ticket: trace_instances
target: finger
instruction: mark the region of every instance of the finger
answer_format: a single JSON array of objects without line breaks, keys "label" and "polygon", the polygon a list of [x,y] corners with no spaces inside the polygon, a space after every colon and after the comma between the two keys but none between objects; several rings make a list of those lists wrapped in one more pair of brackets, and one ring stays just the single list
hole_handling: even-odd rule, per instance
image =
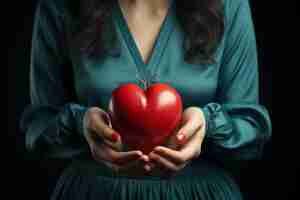
[{"label": "finger", "polygon": [[90,141],[88,142],[96,145],[105,144],[111,148],[117,151],[121,151],[122,149],[122,144],[121,140],[120,140],[116,142],[112,142],[106,139],[101,136],[99,136],[99,134],[93,131],[89,131],[92,133],[88,141]]},{"label": "finger", "polygon": [[150,162],[145,165],[144,166],[144,171],[145,169],[148,173],[152,172],[151,173],[161,174],[161,172],[166,173],[169,171],[163,166],[156,163],[156,161],[151,161],[153,162]]},{"label": "finger", "polygon": [[156,163],[156,161],[153,161],[144,166],[144,173],[148,174],[146,175],[163,176],[161,177],[170,175],[171,170],[169,170],[164,166]]},{"label": "finger", "polygon": [[100,161],[100,162],[105,164],[106,166],[110,168],[114,171],[118,173],[122,173],[126,175],[135,175],[133,176],[140,175],[145,175],[145,173],[143,169],[142,168],[142,164],[140,160],[135,160],[128,163],[119,165],[117,164],[111,163],[107,161],[103,160]]},{"label": "finger", "polygon": [[112,128],[112,124],[110,115],[109,114],[104,112],[104,114],[102,116],[105,124],[110,128]]},{"label": "finger", "polygon": [[185,146],[180,150],[173,150],[173,149],[162,146],[158,146],[154,148],[154,152],[160,155],[169,159],[178,164],[181,164],[186,162],[200,155],[201,151],[201,147],[202,141],[204,137],[204,127],[200,127],[195,133]]},{"label": "finger", "polygon": [[128,152],[116,152],[115,156],[113,156],[113,160],[111,160],[115,163],[121,164],[133,161],[138,159],[142,156],[142,152],[140,151],[130,151]]},{"label": "finger", "polygon": [[143,155],[141,151],[137,151],[119,152],[114,150],[104,144],[102,144],[100,149],[98,151],[101,157],[106,160],[116,164],[121,164],[135,160],[139,158]]},{"label": "finger", "polygon": [[181,148],[182,145],[177,144],[176,139],[177,132],[179,131],[183,123],[182,124],[182,120],[181,120],[173,131],[173,132],[165,142],[165,143],[160,146],[167,146],[169,148],[177,150]]},{"label": "finger", "polygon": [[115,165],[115,164],[108,161],[107,161],[106,157],[102,154],[101,155],[101,151],[98,151],[96,147],[94,146],[90,148],[91,150],[92,155],[93,159],[97,162],[102,163],[107,167],[111,169],[116,172],[119,170],[119,166]]},{"label": "finger", "polygon": [[188,118],[184,121],[183,125],[176,134],[176,143],[180,145],[185,145],[190,138],[194,135],[197,129],[201,127],[203,123],[200,116],[198,118],[197,114],[199,113],[194,112],[192,116],[188,116]]},{"label": "finger", "polygon": [[99,109],[100,110],[94,111],[93,110],[92,117],[93,121],[91,129],[98,135],[104,139],[114,143],[118,141],[120,139],[120,135],[108,125],[105,121],[109,119],[109,115],[105,112]]},{"label": "finger", "polygon": [[108,141],[110,140],[103,139],[103,141],[101,141],[113,149],[117,151],[121,151],[122,149],[122,143],[120,139],[119,141],[112,143],[114,142]]},{"label": "finger", "polygon": [[[122,143],[120,135],[114,130],[111,127],[111,121],[109,115],[99,109],[93,116],[93,119],[92,133],[94,133],[93,138],[97,141],[106,143],[108,145],[116,150],[120,151],[121,149]],[[99,141],[99,138],[94,137],[99,135],[102,140]]]},{"label": "finger", "polygon": [[152,168],[150,164],[146,164],[144,167],[144,169],[148,172],[150,172]]},{"label": "finger", "polygon": [[129,160],[126,164],[118,164],[110,161],[110,159],[106,159],[108,158],[102,155],[104,154],[100,155],[102,154],[95,148],[91,148],[93,157],[97,162],[105,164],[105,165],[113,170],[113,171],[118,172],[125,172],[129,170],[134,168],[135,173],[136,172],[138,168],[138,166],[142,166],[141,160],[137,159],[133,160]]},{"label": "finger", "polygon": [[162,146],[158,146],[154,148],[154,153],[155,153],[161,156],[169,159],[170,160],[171,160],[177,164],[181,164],[186,162],[189,158],[188,155],[185,154],[180,151],[175,150]]},{"label": "finger", "polygon": [[188,158],[188,160],[190,160],[194,158],[199,156],[201,152],[202,140],[203,142],[204,136],[204,127],[202,127],[198,129],[193,137],[180,151],[184,157]]},{"label": "finger", "polygon": [[156,167],[157,167],[154,162],[149,162],[144,165],[144,169],[148,172],[149,172],[155,168]]},{"label": "finger", "polygon": [[149,154],[149,157],[156,162],[157,165],[164,168],[164,169],[174,172],[180,171],[178,170],[182,169],[183,165],[177,165],[165,158],[157,154],[152,152],[152,153]]},{"label": "finger", "polygon": [[147,155],[142,155],[140,158],[140,160],[146,162],[146,163],[150,161],[149,156]]}]

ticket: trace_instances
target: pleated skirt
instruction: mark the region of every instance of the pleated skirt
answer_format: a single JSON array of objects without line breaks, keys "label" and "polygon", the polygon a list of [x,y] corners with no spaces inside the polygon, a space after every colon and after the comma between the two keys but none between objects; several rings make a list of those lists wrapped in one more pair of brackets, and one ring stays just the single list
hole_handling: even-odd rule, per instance
[{"label": "pleated skirt", "polygon": [[137,177],[127,176],[120,176],[105,166],[90,160],[80,160],[71,164],[63,173],[59,179],[50,200],[99,200],[103,199],[108,200],[243,200],[242,196],[238,186],[233,179],[226,171],[207,161],[203,160],[196,160],[192,162],[174,176],[167,178],[159,176],[141,176]]}]

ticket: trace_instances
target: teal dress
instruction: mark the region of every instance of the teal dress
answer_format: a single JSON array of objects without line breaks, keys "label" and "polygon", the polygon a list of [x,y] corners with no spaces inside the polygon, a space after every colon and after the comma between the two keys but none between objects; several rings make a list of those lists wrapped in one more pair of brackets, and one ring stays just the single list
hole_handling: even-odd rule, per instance
[{"label": "teal dress", "polygon": [[[64,0],[43,0],[38,4],[33,32],[30,80],[31,90],[31,104],[24,113],[21,126],[26,134],[27,148],[38,153],[44,158],[71,158],[73,161],[60,177],[52,196],[52,200],[62,199],[67,200],[100,199],[125,200],[168,199],[173,200],[208,199],[242,199],[241,193],[231,174],[232,169],[237,169],[242,162],[259,158],[265,143],[271,136],[271,124],[267,110],[259,102],[257,50],[253,24],[248,0],[224,0],[225,24],[225,34],[214,55],[216,60],[215,64],[193,64],[185,62],[183,58],[183,31],[179,25],[174,10],[176,0],[172,4],[161,28],[149,61],[144,63],[124,18],[121,10],[117,4],[113,11],[110,30],[116,31],[117,42],[109,43],[111,34],[107,31],[107,45],[112,45],[104,58],[98,59],[85,56],[75,48],[69,48],[64,37],[67,25],[73,23]],[[204,111],[207,127],[206,135],[203,144],[202,154],[174,176],[168,178],[160,176],[129,176],[117,174],[91,158],[88,146],[83,135],[82,119],[88,107],[97,106],[106,110],[112,91],[123,83],[135,83],[143,87],[141,80],[146,80],[150,83],[161,82],[166,83],[177,89],[182,96],[184,108],[191,106],[198,106]]]}]

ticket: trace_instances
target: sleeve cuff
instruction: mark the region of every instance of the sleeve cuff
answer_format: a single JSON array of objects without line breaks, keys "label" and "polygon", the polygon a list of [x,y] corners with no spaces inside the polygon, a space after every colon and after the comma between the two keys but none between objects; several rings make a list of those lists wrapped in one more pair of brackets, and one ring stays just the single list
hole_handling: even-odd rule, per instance
[{"label": "sleeve cuff", "polygon": [[65,106],[64,106],[62,111],[61,112],[59,122],[60,122],[60,126],[58,126],[65,130],[63,131],[69,134],[73,134],[73,132],[77,132],[74,134],[78,134],[80,136],[79,139],[82,140],[80,139],[84,140],[84,131],[83,122],[84,116],[85,114],[88,109],[89,108],[75,103],[70,103]]},{"label": "sleeve cuff", "polygon": [[75,119],[75,123],[76,131],[80,136],[84,136],[84,129],[83,122],[85,114],[88,109],[89,108],[79,105],[75,105],[74,110],[74,115],[73,115]]},{"label": "sleeve cuff", "polygon": [[206,136],[207,138],[211,138],[214,140],[223,140],[229,137],[232,131],[233,127],[230,117],[227,112],[223,109],[221,105],[217,103],[210,103],[208,104],[202,108],[206,122]]}]

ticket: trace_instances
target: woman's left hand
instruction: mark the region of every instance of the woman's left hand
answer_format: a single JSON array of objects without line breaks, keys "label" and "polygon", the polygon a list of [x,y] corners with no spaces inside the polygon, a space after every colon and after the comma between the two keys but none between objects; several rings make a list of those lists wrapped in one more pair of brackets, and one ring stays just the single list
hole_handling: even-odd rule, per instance
[{"label": "woman's left hand", "polygon": [[203,112],[200,108],[196,107],[190,107],[184,110],[180,126],[177,130],[168,141],[165,146],[159,146],[155,147],[153,151],[148,155],[149,157],[148,163],[144,165],[144,169],[149,173],[159,170],[160,172],[163,171],[163,173],[167,172],[167,174],[177,172],[184,168],[191,160],[199,156],[201,152],[201,147],[205,134],[205,120]]}]

